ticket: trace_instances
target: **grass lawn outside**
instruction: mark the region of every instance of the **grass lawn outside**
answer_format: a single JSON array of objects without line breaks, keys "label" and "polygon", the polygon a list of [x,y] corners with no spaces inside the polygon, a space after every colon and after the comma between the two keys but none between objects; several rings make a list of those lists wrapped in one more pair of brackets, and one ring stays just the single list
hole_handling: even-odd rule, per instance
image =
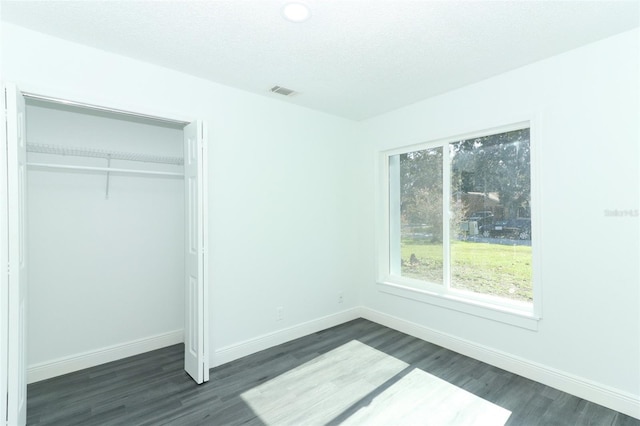
[{"label": "grass lawn outside", "polygon": [[[532,275],[532,246],[495,244],[481,242],[451,241],[451,287],[520,301],[533,302]],[[404,238],[401,245],[402,275],[439,284],[443,284],[443,263],[442,244],[426,243],[419,241]]]}]

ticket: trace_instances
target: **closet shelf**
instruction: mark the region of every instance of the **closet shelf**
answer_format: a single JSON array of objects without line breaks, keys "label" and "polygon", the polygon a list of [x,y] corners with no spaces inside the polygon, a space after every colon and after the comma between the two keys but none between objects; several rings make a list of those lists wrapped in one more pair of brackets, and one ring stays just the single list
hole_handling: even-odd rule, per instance
[{"label": "closet shelf", "polygon": [[[73,147],[39,144],[27,144],[27,152],[68,156],[74,156],[100,158],[107,159],[169,164],[176,165],[183,165],[184,161],[182,157],[163,156],[113,151],[108,150]],[[168,172],[152,172],[155,174],[171,174]],[[120,171],[126,171],[137,172],[136,170],[124,169]],[[114,169],[108,169],[102,168],[105,171],[117,171]],[[88,170],[101,169],[101,168],[84,168]],[[66,165],[64,168],[68,168]]]}]

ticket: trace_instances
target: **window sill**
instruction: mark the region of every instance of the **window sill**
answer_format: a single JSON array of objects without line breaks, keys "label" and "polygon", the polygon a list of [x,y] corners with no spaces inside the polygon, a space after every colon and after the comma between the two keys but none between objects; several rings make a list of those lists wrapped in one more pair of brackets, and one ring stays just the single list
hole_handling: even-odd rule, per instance
[{"label": "window sill", "polygon": [[379,291],[389,294],[421,302],[483,318],[504,323],[526,329],[536,331],[538,330],[538,322],[542,319],[531,312],[470,299],[450,294],[441,294],[400,284],[385,282],[378,282]]}]

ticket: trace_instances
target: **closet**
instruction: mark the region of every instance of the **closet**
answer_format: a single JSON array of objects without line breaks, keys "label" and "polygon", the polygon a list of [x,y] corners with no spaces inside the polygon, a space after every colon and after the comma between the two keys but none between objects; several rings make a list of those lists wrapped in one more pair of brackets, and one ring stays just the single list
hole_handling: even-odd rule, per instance
[{"label": "closet", "polygon": [[20,93],[16,88],[6,87],[5,106],[7,110],[7,202],[9,238],[9,280],[10,296],[7,302],[9,383],[9,410],[24,416],[26,380],[34,381],[130,355],[136,351],[185,341],[185,369],[198,384],[208,380],[206,262],[205,133],[201,122],[190,123]]},{"label": "closet", "polygon": [[33,366],[150,337],[176,333],[183,329],[184,315],[184,199],[182,131],[178,126],[36,101],[27,101],[26,119],[27,149],[27,235],[29,288],[28,292],[27,341],[28,366]]}]

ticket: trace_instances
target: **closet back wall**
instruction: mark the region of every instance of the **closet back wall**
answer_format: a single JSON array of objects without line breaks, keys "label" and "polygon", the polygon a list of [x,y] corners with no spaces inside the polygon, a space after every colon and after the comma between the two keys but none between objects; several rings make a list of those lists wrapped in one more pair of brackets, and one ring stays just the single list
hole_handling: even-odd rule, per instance
[{"label": "closet back wall", "polygon": [[[156,176],[111,174],[109,185],[109,198],[105,198],[106,174],[102,172],[49,171],[31,168],[28,173],[28,237],[29,280],[27,333],[29,369],[111,350],[116,347],[146,340],[182,339],[184,304],[183,288],[184,276],[184,183],[182,178]],[[83,114],[32,102],[27,108],[27,143],[93,148],[159,155],[182,156],[182,130],[165,126],[156,126],[134,120],[109,118],[102,114]],[[77,164],[106,167],[106,159],[74,157],[29,153],[29,161]],[[111,166],[175,170],[176,166],[113,160]]]}]

